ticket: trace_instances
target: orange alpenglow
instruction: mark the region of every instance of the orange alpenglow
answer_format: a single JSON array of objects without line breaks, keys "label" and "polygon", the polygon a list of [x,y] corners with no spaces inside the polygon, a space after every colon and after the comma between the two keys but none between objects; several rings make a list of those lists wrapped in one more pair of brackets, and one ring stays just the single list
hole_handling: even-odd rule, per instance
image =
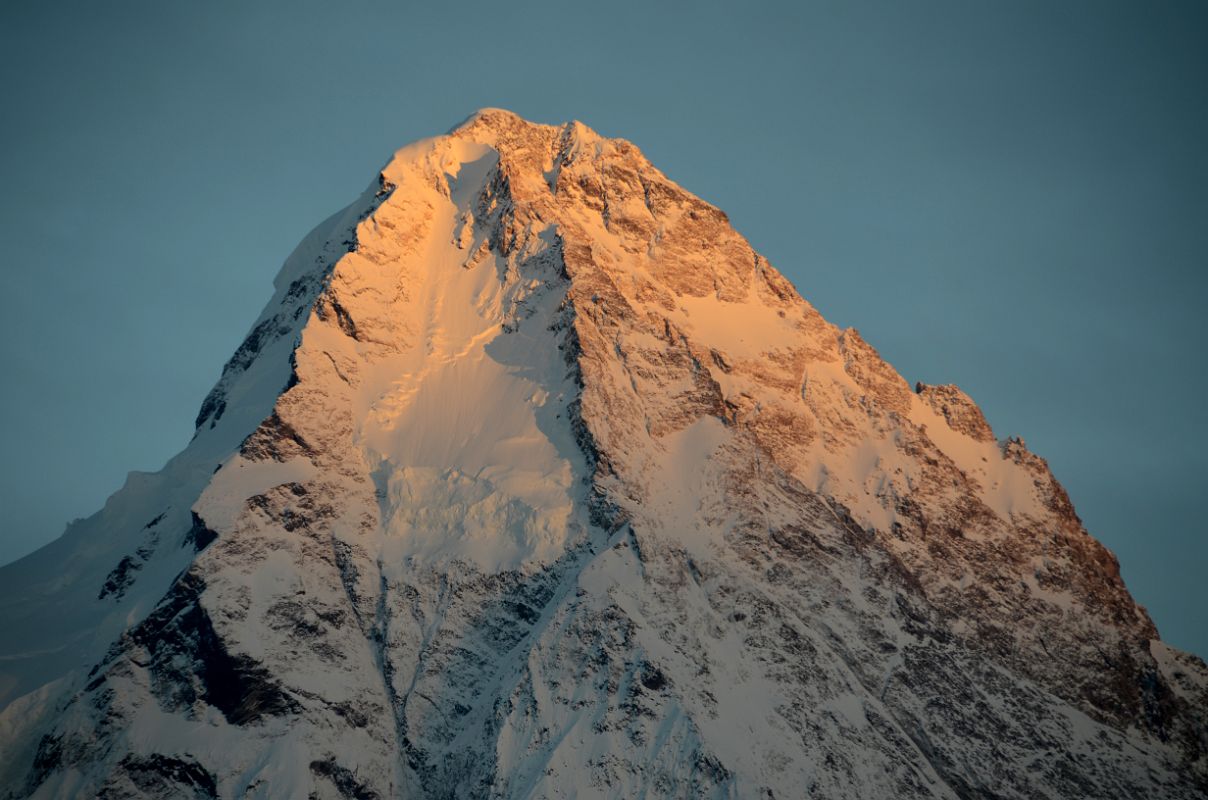
[{"label": "orange alpenglow", "polygon": [[1123,585],[1114,557],[1087,533],[1045,463],[1015,438],[998,442],[973,400],[953,386],[910,386],[857,332],[832,326],[710,205],[675,185],[626,140],[603,138],[578,122],[548,127],[488,108],[451,131],[399,150],[364,194],[313,231],[283,265],[268,305],[204,402],[191,444],[156,474],[135,473],[101,510],[40,551],[0,572],[0,781],[15,797],[437,797],[1202,798],[1208,786],[1208,673],[1200,660],[1167,647]]}]

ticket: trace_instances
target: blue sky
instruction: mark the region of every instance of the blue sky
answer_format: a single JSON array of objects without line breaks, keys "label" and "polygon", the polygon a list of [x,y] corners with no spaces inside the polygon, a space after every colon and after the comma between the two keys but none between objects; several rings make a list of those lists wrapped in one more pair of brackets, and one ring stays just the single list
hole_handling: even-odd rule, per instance
[{"label": "blue sky", "polygon": [[856,326],[910,381],[957,382],[981,404],[999,436],[1018,434],[1050,462],[1091,531],[1119,555],[1126,581],[1170,642],[1208,656],[1208,539],[1202,511],[1206,455],[1208,199],[1208,7],[1198,3],[909,3],[306,3],[5,3],[0,10],[0,236],[6,304],[0,335],[6,390],[0,394],[0,563],[58,536],[67,520],[94,512],[132,469],[154,470],[187,442],[197,407],[270,293],[270,279],[307,230],[360,192],[395,148],[444,130],[480,106],[502,106],[544,123],[579,118],[602,133],[632,139],[668,176],[727,211],[734,223],[832,322]]}]

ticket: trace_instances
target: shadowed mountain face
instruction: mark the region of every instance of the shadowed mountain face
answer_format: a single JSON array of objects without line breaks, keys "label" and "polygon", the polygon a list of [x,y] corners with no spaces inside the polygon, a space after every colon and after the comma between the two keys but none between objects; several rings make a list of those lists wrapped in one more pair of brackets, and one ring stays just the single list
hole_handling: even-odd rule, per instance
[{"label": "shadowed mountain face", "polygon": [[0,574],[0,782],[12,797],[456,797],[1195,798],[1208,791],[1208,671],[1200,660],[1167,647],[1122,584],[1114,557],[1088,535],[1045,463],[1018,440],[997,441],[977,406],[955,386],[910,386],[856,332],[832,327],[730,226],[725,214],[671,183],[628,141],[605,139],[579,124],[537,126],[504,111],[484,110],[449,133],[402,149],[356,202],[318,227],[286,261],[269,304],[203,404],[192,444],[156,475],[134,474],[103,510]]}]

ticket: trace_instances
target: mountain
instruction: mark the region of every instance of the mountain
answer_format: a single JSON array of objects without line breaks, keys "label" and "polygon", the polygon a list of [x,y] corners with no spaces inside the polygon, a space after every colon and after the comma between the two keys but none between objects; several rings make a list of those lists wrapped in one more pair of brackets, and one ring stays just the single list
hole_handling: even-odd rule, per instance
[{"label": "mountain", "polygon": [[673,184],[629,142],[602,137],[580,124],[540,126],[501,110],[482,110],[449,133],[401,149],[364,194],[309,235],[283,265],[271,300],[200,409],[194,440],[158,474],[134,473],[101,510],[37,553],[0,570],[0,780],[10,797],[389,798],[721,797],[762,798],[1196,798],[1208,794],[1208,671],[1201,660],[1168,647],[1123,585],[1115,557],[1088,534],[1045,462],[1016,438],[998,441],[977,406],[955,386],[910,385],[854,330],[833,327],[731,227],[724,213]]}]

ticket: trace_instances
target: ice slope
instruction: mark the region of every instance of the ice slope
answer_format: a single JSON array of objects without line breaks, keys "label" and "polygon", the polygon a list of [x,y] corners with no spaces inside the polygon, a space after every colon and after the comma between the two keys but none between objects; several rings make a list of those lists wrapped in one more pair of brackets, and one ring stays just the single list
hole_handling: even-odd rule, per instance
[{"label": "ice slope", "polygon": [[953,386],[909,386],[856,332],[832,327],[710,206],[669,181],[629,142],[603,138],[578,123],[545,127],[487,108],[448,133],[401,149],[359,201],[317,229],[286,263],[269,306],[203,406],[193,443],[159,475],[139,477],[56,544],[0,572],[0,776],[11,797],[207,797],[1203,797],[1208,672],[1199,660],[1168,648],[1123,586],[1113,557],[1087,534],[1046,465],[1018,440],[997,441],[974,402]]},{"label": "ice slope", "polygon": [[34,689],[89,669],[122,632],[147,615],[193,558],[195,547],[190,537],[194,527],[191,508],[220,462],[229,456],[271,410],[290,374],[289,359],[300,324],[296,312],[314,300],[298,289],[305,280],[317,287],[326,266],[348,249],[340,244],[346,241],[357,218],[373,205],[371,193],[319,225],[289,257],[276,282],[276,291],[256,325],[225,368],[220,382],[208,399],[193,440],[157,474],[131,472],[125,484],[96,515],[70,524],[62,537],[29,556],[3,568],[0,584],[0,664],[0,708]]}]

